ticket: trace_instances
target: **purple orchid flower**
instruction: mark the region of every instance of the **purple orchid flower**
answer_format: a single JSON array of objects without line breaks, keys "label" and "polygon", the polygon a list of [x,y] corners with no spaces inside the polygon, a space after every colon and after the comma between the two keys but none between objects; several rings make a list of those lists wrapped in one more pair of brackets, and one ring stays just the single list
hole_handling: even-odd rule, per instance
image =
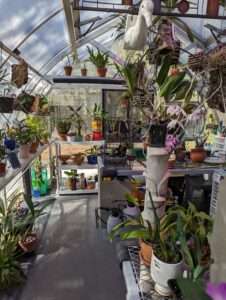
[{"label": "purple orchid flower", "polygon": [[206,111],[204,107],[200,107],[202,108],[197,109],[191,114],[188,116],[188,120],[194,122],[202,118],[206,115]]},{"label": "purple orchid flower", "polygon": [[225,300],[226,298],[226,283],[224,283],[214,284],[210,282],[206,284],[206,289],[205,287],[206,292],[211,298],[213,300]]},{"label": "purple orchid flower", "polygon": [[180,142],[180,141],[176,136],[175,138],[172,134],[168,134],[170,135],[167,135],[166,139],[166,143],[165,146],[168,152],[171,153],[174,149]]},{"label": "purple orchid flower", "polygon": [[178,116],[178,115],[182,113],[183,115],[187,115],[186,114],[182,108],[180,106],[176,105],[171,105],[169,106],[168,107],[166,113],[169,115],[173,116],[174,115]]}]

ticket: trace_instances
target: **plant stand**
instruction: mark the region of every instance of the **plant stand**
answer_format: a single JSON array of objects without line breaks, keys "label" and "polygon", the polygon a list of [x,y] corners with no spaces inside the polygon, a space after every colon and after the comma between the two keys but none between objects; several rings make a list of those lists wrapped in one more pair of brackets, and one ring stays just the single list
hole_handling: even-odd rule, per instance
[{"label": "plant stand", "polygon": [[168,158],[169,156],[167,150],[164,148],[155,148],[147,147],[147,164],[146,171],[143,173],[146,178],[146,193],[145,197],[144,210],[142,214],[144,219],[150,221],[152,224],[154,221],[154,216],[151,203],[149,197],[149,191],[155,204],[157,213],[160,219],[164,215],[165,211],[164,203],[165,199],[166,190],[168,181]]},{"label": "plant stand", "polygon": [[89,141],[77,142],[61,141],[57,141],[55,142],[56,152],[56,162],[57,184],[57,194],[59,195],[63,195],[84,194],[97,194],[99,190],[95,189],[81,189],[71,190],[68,188],[65,189],[64,185],[63,187],[63,171],[70,170],[79,170],[83,173],[87,170],[98,170],[98,166],[89,164],[86,162],[83,163],[79,166],[75,164],[70,164],[69,162],[66,164],[61,164],[59,160],[59,155],[61,155],[61,145],[82,146],[88,146],[86,145],[95,146],[93,145],[101,146],[105,144],[105,141],[101,140],[103,141]]}]

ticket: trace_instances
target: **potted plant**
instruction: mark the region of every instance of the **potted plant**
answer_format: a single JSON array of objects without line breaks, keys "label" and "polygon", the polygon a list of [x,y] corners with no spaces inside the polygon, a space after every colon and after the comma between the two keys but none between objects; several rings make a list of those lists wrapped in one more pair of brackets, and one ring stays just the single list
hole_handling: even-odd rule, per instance
[{"label": "potted plant", "polygon": [[71,116],[70,117],[71,122],[74,127],[75,127],[77,132],[75,133],[74,137],[74,141],[79,142],[81,142],[83,139],[82,132],[81,134],[83,124],[85,123],[80,114],[81,113],[79,113],[82,107],[82,106],[77,107],[79,108],[72,107],[74,106],[69,106],[69,109],[73,112]]},{"label": "potted plant", "polygon": [[7,239],[1,240],[0,245],[0,250],[1,248],[0,255],[1,266],[0,269],[0,290],[2,291],[7,290],[23,282],[26,278],[24,274],[20,264],[18,260],[19,259],[17,249],[18,241],[18,237],[14,236],[11,236],[11,237]]},{"label": "potted plant", "polygon": [[6,160],[5,162],[7,155],[5,147],[6,146],[0,145],[0,174],[4,174],[6,171]]},{"label": "potted plant", "polygon": [[81,74],[83,77],[87,76],[87,69],[85,64],[84,62],[83,68],[81,70]]},{"label": "potted plant", "polygon": [[71,157],[73,161],[76,165],[81,166],[84,161],[84,160],[86,156],[86,154],[84,153],[79,152],[79,153],[72,154]]},{"label": "potted plant", "polygon": [[104,109],[103,110],[100,104],[99,106],[96,102],[93,109],[91,113],[88,109],[88,111],[89,115],[93,118],[92,122],[93,140],[98,141],[98,140],[102,140],[102,120],[105,119],[107,114]]},{"label": "potted plant", "polygon": [[44,133],[46,126],[45,121],[43,118],[42,120],[38,119],[35,117],[31,118],[30,116],[27,116],[27,123],[29,126],[31,130],[32,136],[31,144],[30,147],[29,152],[33,154],[34,153],[36,153],[40,143],[42,139],[43,131]]},{"label": "potted plant", "polygon": [[38,243],[38,239],[36,233],[29,227],[24,234],[22,234],[19,240],[19,245],[24,252],[29,253],[34,252],[36,248]]},{"label": "potted plant", "polygon": [[4,144],[6,148],[12,151],[16,148],[16,144],[13,134],[13,129],[9,127],[8,123],[7,122],[7,127],[6,131],[5,131],[3,136],[4,138]]},{"label": "potted plant", "polygon": [[75,59],[75,55],[72,53],[70,54],[65,55],[61,58],[64,59],[66,57],[67,59],[64,67],[64,71],[66,76],[71,76],[73,68],[72,65],[74,63]]},{"label": "potted plant", "polygon": [[69,177],[68,182],[67,184],[70,189],[72,190],[76,190],[77,188],[78,177],[79,175],[77,172],[77,170],[73,170],[69,171],[65,171],[64,173]]},{"label": "potted plant", "polygon": [[19,150],[20,150],[19,154],[19,158],[23,159],[27,159],[29,155],[30,141],[31,143],[32,137],[32,132],[30,127],[26,122],[26,120],[22,120],[16,125],[18,126],[14,127],[14,137],[16,141],[19,145]]},{"label": "potted plant", "polygon": [[95,165],[97,164],[97,157],[100,153],[100,148],[99,150],[98,146],[93,146],[92,148],[85,151],[85,152],[87,156],[88,164]]},{"label": "potted plant", "polygon": [[36,97],[32,95],[27,92],[28,91],[23,90],[16,98],[14,104],[14,110],[18,111],[22,111],[26,114],[30,113],[35,112],[37,108],[35,104],[34,106],[35,100],[39,100],[34,98]]},{"label": "potted plant", "polygon": [[129,6],[133,5],[133,0],[122,0],[122,5],[131,5]]},{"label": "potted plant", "polygon": [[87,46],[87,49],[89,54],[89,58],[92,63],[96,66],[99,77],[105,77],[107,72],[107,68],[106,67],[109,63],[109,55],[106,53],[101,53],[101,52],[98,48],[96,54],[94,53],[94,49],[92,49]]},{"label": "potted plant", "polygon": [[61,140],[63,141],[67,141],[67,134],[69,131],[71,127],[71,120],[67,118],[64,118],[60,120],[57,123],[57,130]]},{"label": "potted plant", "polygon": [[203,136],[205,137],[198,136],[200,137],[196,138],[196,148],[192,149],[191,148],[190,155],[190,159],[194,162],[198,163],[202,163],[205,159],[207,155],[207,151],[204,148],[204,146],[208,138],[208,136]]}]

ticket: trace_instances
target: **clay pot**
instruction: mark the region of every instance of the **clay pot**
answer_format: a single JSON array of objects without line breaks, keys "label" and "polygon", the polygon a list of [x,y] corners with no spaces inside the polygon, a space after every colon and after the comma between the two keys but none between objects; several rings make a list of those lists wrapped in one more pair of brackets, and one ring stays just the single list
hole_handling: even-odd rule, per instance
[{"label": "clay pot", "polygon": [[152,252],[152,248],[151,244],[147,242],[147,241],[143,239],[139,239],[140,249],[140,253],[139,251],[140,258],[144,264],[145,266],[150,267],[151,263]]},{"label": "clay pot", "polygon": [[59,137],[61,141],[67,141],[67,135],[65,134],[59,134]]},{"label": "clay pot", "polygon": [[76,190],[77,189],[76,184],[77,186],[77,178],[72,178],[74,179],[68,179],[68,180],[67,184],[71,191],[72,190]]},{"label": "clay pot", "polygon": [[29,153],[33,154],[36,153],[39,146],[39,142],[35,142],[31,143],[29,151]]},{"label": "clay pot", "polygon": [[0,174],[2,174],[6,172],[6,164],[4,163],[0,163]]},{"label": "clay pot", "polygon": [[71,67],[73,66],[66,66],[65,65],[64,70],[66,76],[71,76],[73,68]]},{"label": "clay pot", "polygon": [[87,188],[88,190],[92,190],[95,189],[95,182],[93,181],[89,181],[91,182],[87,182]]},{"label": "clay pot", "polygon": [[186,151],[182,150],[180,150],[180,149],[176,151],[176,159],[179,161],[184,161],[186,156]]},{"label": "clay pot", "polygon": [[108,68],[97,68],[97,72],[99,77],[106,77],[107,69]]},{"label": "clay pot", "polygon": [[207,15],[212,16],[218,16],[219,8],[220,4],[220,0],[208,0],[207,9]]},{"label": "clay pot", "polygon": [[86,142],[87,141],[91,141],[92,140],[92,136],[89,134],[88,133],[85,137]]},{"label": "clay pot", "polygon": [[172,169],[176,166],[174,165],[175,163],[175,159],[171,159],[173,160],[168,160],[168,169]]},{"label": "clay pot", "polygon": [[78,166],[81,166],[84,161],[85,157],[86,156],[81,156],[83,155],[79,156],[73,156],[72,158],[73,162]]},{"label": "clay pot", "polygon": [[133,0],[122,0],[122,5],[133,5]]},{"label": "clay pot", "polygon": [[45,138],[43,142],[45,145],[49,144],[49,141],[46,137],[46,140]]},{"label": "clay pot", "polygon": [[35,250],[37,246],[37,242],[38,240],[36,234],[32,233],[28,233],[23,239],[19,240],[19,245],[25,252],[29,253]]},{"label": "clay pot", "polygon": [[189,10],[189,2],[186,0],[181,0],[183,1],[179,2],[177,6],[179,11],[184,14],[185,13]]},{"label": "clay pot", "polygon": [[87,76],[87,70],[88,69],[84,68],[82,69],[81,70],[81,74],[83,77]]},{"label": "clay pot", "polygon": [[70,158],[70,155],[59,155],[58,157],[61,162],[62,166],[63,165],[67,164],[67,162]]},{"label": "clay pot", "polygon": [[192,149],[190,153],[190,159],[194,162],[198,163],[202,163],[205,159],[207,155],[207,154],[206,150],[202,149]]}]

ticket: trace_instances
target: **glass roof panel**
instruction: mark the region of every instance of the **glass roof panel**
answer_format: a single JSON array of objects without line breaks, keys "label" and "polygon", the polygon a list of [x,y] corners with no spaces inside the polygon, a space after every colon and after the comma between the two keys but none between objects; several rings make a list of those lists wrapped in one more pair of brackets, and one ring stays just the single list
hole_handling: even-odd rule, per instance
[{"label": "glass roof panel", "polygon": [[62,8],[62,4],[61,0],[48,1],[44,0],[21,0],[17,1],[13,0],[0,0],[0,13],[1,11],[0,26],[1,30],[0,34],[0,38],[10,49],[15,49],[19,42],[30,32],[38,25],[54,12]]},{"label": "glass roof panel", "polygon": [[62,11],[52,19],[45,24],[38,30],[32,34],[29,38],[19,49],[21,52],[21,56],[36,69],[40,69],[43,65],[47,61],[58,53],[59,49],[61,49],[65,46],[69,44],[68,34],[67,33],[67,29],[65,25],[65,19],[64,12]]}]

